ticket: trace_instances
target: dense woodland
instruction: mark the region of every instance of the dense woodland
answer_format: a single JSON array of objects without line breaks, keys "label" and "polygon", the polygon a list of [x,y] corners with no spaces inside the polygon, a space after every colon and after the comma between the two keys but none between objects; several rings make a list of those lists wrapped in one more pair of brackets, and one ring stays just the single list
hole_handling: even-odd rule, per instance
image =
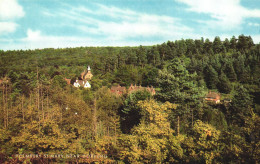
[{"label": "dense woodland", "polygon": [[[241,163],[260,163],[260,44],[254,44],[250,36],[240,36],[222,40],[217,36],[213,41],[201,38],[200,40],[184,39],[153,46],[125,47],[85,47],[58,49],[0,51],[0,79],[2,79],[0,93],[0,163],[36,162],[89,162],[100,161],[112,163]],[[149,92],[139,91],[129,94],[118,96],[110,92],[111,85],[119,85],[129,87],[131,83],[143,86],[152,86],[156,89],[156,93],[153,97]],[[106,158],[16,158],[15,154],[79,154],[106,155]],[[92,69],[93,77],[90,82],[92,89],[76,88],[67,84],[64,78],[72,79],[72,83],[79,77],[81,72],[86,69],[89,64]],[[230,98],[231,102],[223,102],[217,104],[203,101],[209,90],[221,93],[221,100]]]}]

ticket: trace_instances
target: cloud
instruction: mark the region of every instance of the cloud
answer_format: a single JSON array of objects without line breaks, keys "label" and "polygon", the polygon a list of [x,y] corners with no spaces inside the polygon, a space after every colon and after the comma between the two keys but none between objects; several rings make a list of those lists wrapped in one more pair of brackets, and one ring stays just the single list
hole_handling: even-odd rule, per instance
[{"label": "cloud", "polygon": [[15,23],[15,19],[23,17],[25,14],[23,10],[22,6],[19,5],[16,0],[0,0],[0,35],[1,35],[14,32],[17,30],[15,29],[19,26]]},{"label": "cloud", "polygon": [[252,38],[254,42],[254,43],[259,44],[260,44],[260,35],[256,35],[252,36]]},{"label": "cloud", "polygon": [[249,22],[248,25],[251,26],[259,27],[260,25],[259,23],[255,23]]},{"label": "cloud", "polygon": [[190,11],[200,13],[209,14],[212,19],[213,20],[205,21],[203,22],[207,24],[210,26],[217,28],[221,28],[225,30],[231,30],[235,28],[237,28],[242,24],[244,19],[249,17],[260,18],[260,10],[256,9],[252,10],[244,7],[240,4],[240,0],[196,0],[198,1],[190,0],[175,0],[178,2],[183,3],[189,6],[188,11]]},{"label": "cloud", "polygon": [[15,31],[18,25],[16,23],[12,22],[0,22],[0,34],[10,33]]},{"label": "cloud", "polygon": [[0,3],[0,20],[7,20],[19,18],[23,17],[25,15],[25,11],[24,13],[22,6],[19,5],[16,0],[1,0]]},{"label": "cloud", "polygon": [[38,30],[34,31],[30,29],[28,29],[27,32],[27,36],[26,40],[30,41],[34,41],[41,40],[42,36],[41,33],[42,32]]},{"label": "cloud", "polygon": [[128,45],[129,46],[150,45],[158,44],[157,42],[149,41],[129,41],[123,40],[119,42],[116,40],[111,40],[110,38],[106,38],[102,39],[86,37],[64,36],[47,35],[43,34],[40,30],[36,30],[28,29],[26,34],[27,34],[25,38],[13,40],[11,39],[4,39],[0,38],[0,44],[4,51],[5,50],[12,50],[29,49],[33,49],[54,48],[66,48],[71,47],[92,46],[124,46]]},{"label": "cloud", "polygon": [[[96,4],[96,9],[91,9],[83,6],[77,7],[72,7],[58,11],[56,15],[63,17],[76,23],[75,27],[83,32],[96,35],[101,35],[114,40],[121,40],[129,38],[144,37],[158,37],[163,39],[161,40],[179,38],[184,34],[192,33],[193,29],[182,24],[180,19],[174,17],[163,15],[148,14],[127,9],[123,9],[112,6],[107,6],[99,4]],[[50,14],[45,12],[45,16]],[[69,26],[73,26],[70,23]]]}]

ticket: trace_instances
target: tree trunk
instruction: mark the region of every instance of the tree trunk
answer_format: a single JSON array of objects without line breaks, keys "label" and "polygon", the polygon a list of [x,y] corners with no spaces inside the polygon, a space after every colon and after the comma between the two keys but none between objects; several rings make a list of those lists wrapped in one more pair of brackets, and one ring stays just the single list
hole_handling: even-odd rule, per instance
[{"label": "tree trunk", "polygon": [[42,117],[44,123],[44,100],[43,91],[42,82],[41,85],[41,103],[42,113]]},{"label": "tree trunk", "polygon": [[193,126],[193,119],[194,121],[193,109],[192,110],[192,128]]},{"label": "tree trunk", "polygon": [[5,94],[6,94],[5,98],[6,110],[6,128],[8,128],[8,119],[9,115],[8,110],[9,112],[8,107],[8,87],[6,84],[5,88],[6,90]]},{"label": "tree trunk", "polygon": [[5,84],[3,84],[3,88],[4,86],[3,91],[3,109],[4,119],[3,117],[4,121],[4,126],[6,129],[6,109],[5,96]]},{"label": "tree trunk", "polygon": [[180,123],[180,119],[178,115],[177,120],[177,136],[179,136]]},{"label": "tree trunk", "polygon": [[[22,112],[23,124],[23,126],[25,122],[24,121],[25,118],[24,113],[24,101],[23,103],[24,99],[24,94],[22,97],[22,105],[21,103]],[[25,125],[23,128],[25,129]]]},{"label": "tree trunk", "polygon": [[96,96],[94,99],[93,115],[93,125],[94,137],[94,141],[97,137],[97,123],[96,110]]}]

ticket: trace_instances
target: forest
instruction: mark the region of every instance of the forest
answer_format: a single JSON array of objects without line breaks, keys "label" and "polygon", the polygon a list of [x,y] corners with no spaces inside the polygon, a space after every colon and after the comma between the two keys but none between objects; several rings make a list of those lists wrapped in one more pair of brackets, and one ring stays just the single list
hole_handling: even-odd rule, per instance
[{"label": "forest", "polygon": [[[152,46],[122,47],[89,47],[25,50],[0,51],[0,163],[95,163],[199,163],[260,163],[260,44],[254,43],[250,36],[239,35],[223,40],[216,36],[212,41],[202,38],[197,40],[189,39],[170,41]],[[91,88],[87,89],[74,87],[66,83],[65,78],[71,79],[72,85],[89,65],[93,76],[90,82]],[[155,87],[156,95],[144,90],[118,95],[111,92],[110,87],[119,85],[128,88],[131,84],[146,87]],[[206,95],[211,92],[219,94],[221,100],[217,103],[205,100]]]}]

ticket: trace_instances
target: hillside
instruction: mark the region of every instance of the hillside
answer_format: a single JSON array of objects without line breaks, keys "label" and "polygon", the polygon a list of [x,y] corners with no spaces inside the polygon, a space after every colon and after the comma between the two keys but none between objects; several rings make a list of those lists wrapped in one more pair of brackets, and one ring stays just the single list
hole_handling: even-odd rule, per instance
[{"label": "hillside", "polygon": [[[148,163],[258,163],[260,159],[260,99],[260,44],[254,44],[250,36],[242,35],[221,41],[217,36],[212,42],[208,39],[192,40],[192,39],[169,41],[159,45],[132,47],[88,47],[10,51],[0,51],[0,114],[0,163],[7,162],[29,161],[40,162],[91,162],[96,161],[133,163],[137,162]],[[92,87],[87,89],[83,87],[76,88],[73,85],[76,80],[81,80],[81,73],[90,66],[93,77],[86,79]],[[110,88],[121,85],[126,89],[119,94]],[[52,155],[63,155],[63,157],[46,158],[45,154]],[[41,156],[36,158],[21,156],[30,154]],[[71,155],[68,159],[64,156]],[[138,85],[131,90],[134,85]],[[155,88],[153,93],[151,88]]]}]

